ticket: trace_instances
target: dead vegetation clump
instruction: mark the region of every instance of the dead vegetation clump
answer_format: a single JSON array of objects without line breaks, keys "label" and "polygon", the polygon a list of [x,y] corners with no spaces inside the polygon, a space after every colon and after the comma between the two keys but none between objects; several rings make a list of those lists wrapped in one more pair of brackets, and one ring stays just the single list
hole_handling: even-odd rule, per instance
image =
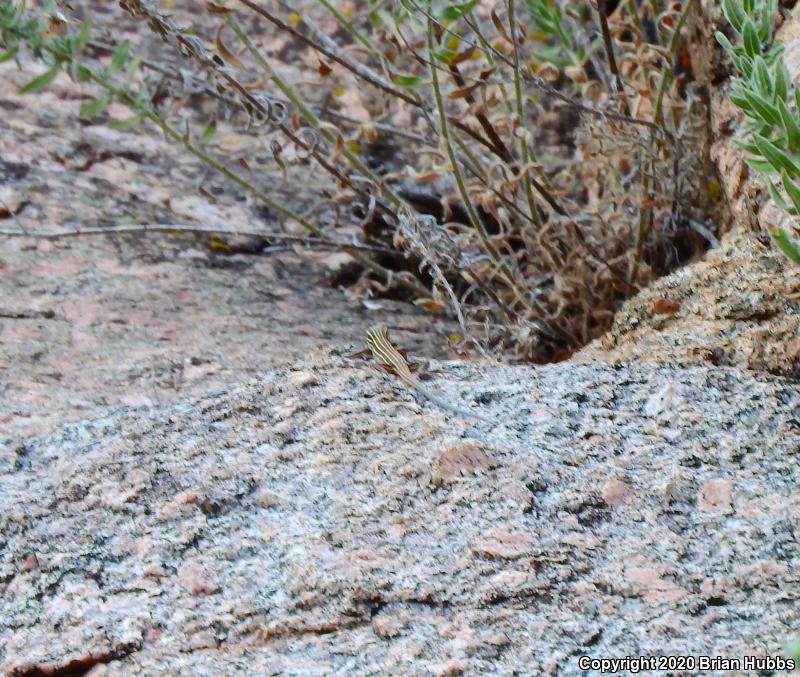
[{"label": "dead vegetation clump", "polygon": [[[131,48],[89,42],[55,59],[100,87],[102,94],[86,116],[102,114],[104,104],[113,98],[131,106],[135,119],[151,122],[278,217],[284,236],[304,227],[317,242],[335,243],[354,257],[365,293],[400,293],[436,312],[452,312],[462,325],[462,338],[485,351],[537,362],[560,360],[608,329],[620,304],[654,279],[690,259],[714,242],[715,181],[708,158],[708,129],[704,85],[693,78],[691,59],[694,3],[657,0],[566,2],[562,0],[503,0],[495,4],[475,0],[445,5],[406,0],[396,3],[366,0],[260,3],[244,0],[206,2],[169,16],[147,0],[119,0],[120,9],[146,24],[171,47],[157,63],[137,61]],[[105,64],[109,58],[118,65],[110,73],[88,63]]]}]

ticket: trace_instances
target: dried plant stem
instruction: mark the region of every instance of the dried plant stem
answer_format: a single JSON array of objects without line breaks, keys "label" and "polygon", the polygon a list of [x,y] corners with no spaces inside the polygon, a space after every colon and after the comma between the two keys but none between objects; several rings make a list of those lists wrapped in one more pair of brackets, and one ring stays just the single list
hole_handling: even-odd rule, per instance
[{"label": "dried plant stem", "polygon": [[[521,75],[524,81],[529,83],[549,96],[553,97],[586,114],[605,119],[609,119],[652,128],[674,142],[674,136],[669,130],[646,119],[634,117],[630,114],[615,113],[587,105],[573,98],[548,84],[544,79],[534,74],[529,67],[520,67]],[[403,0],[422,13],[440,29],[456,38],[466,46],[475,49],[479,49],[486,55],[487,61],[491,57],[513,68],[515,62],[485,40],[480,40],[480,45],[444,25],[435,18],[431,12],[413,0]],[[463,15],[464,20],[473,32],[480,36],[481,32],[471,13]],[[457,120],[451,122],[457,125]],[[504,84],[499,81],[498,85]]]},{"label": "dried plant stem", "polygon": [[[482,186],[488,190],[510,210],[526,221],[532,223],[533,222],[529,214],[522,209],[512,200],[495,187],[490,181],[487,173],[481,164],[463,140],[457,135],[453,135],[453,139],[465,157],[458,160],[470,174],[480,182]],[[554,209],[564,216],[567,212],[558,211],[560,207],[555,204]]]},{"label": "dried plant stem", "polygon": [[623,82],[619,72],[614,51],[613,43],[609,29],[607,13],[607,0],[597,0],[597,7],[604,47],[608,63],[623,107],[623,112],[630,117],[630,108],[624,88]]},{"label": "dried plant stem", "polygon": [[[653,120],[656,124],[663,124],[663,99],[667,89],[674,75],[674,61],[681,30],[686,21],[693,4],[693,0],[687,0],[683,7],[680,17],[674,28],[668,49],[672,61],[665,65],[661,77],[654,107]],[[649,206],[640,210],[633,260],[628,279],[631,284],[636,284],[637,278],[647,236],[652,229],[653,219],[653,210]],[[652,161],[649,161],[642,178],[642,198],[649,202],[651,193]],[[655,144],[655,136],[651,133],[650,143],[651,147]]]},{"label": "dried plant stem", "polygon": [[[204,67],[211,69],[239,93],[248,106],[264,115],[268,112],[260,101],[255,97],[218,62],[204,55],[196,40],[189,39],[166,18],[153,11],[150,7],[137,2],[125,3],[120,0],[121,6],[137,18],[146,17],[152,29],[163,36],[174,35],[181,52],[199,59]],[[191,142],[188,134],[181,135],[153,109],[142,107],[138,110],[142,116],[158,124],[166,136],[183,144],[186,150],[242,188],[248,191],[257,199],[285,216],[294,220],[318,237],[327,239],[322,231],[309,221],[286,206],[272,199],[250,182],[210,156],[201,148]],[[354,181],[335,167],[310,144],[299,139],[292,129],[282,122],[273,122],[296,146],[307,149],[311,146],[310,155],[343,185],[348,186],[358,194],[371,200],[382,212],[392,214],[393,210],[375,200],[369,193],[358,187]],[[367,269],[377,274],[388,284],[394,281],[421,297],[429,296],[429,292],[413,278],[395,274],[353,248],[343,249]],[[93,80],[134,108],[137,104],[128,93],[93,73]],[[396,198],[395,209],[404,206],[402,201]],[[284,94],[290,93],[290,89],[284,88]],[[309,119],[316,120],[315,116],[311,113]],[[384,185],[385,196],[387,191]]]},{"label": "dried plant stem", "polygon": [[[505,281],[514,292],[516,297],[526,308],[531,313],[535,314],[538,320],[546,324],[549,329],[564,339],[569,340],[557,327],[552,326],[543,307],[535,299],[532,305],[518,288],[514,281],[513,273],[492,243],[480,216],[475,209],[471,201],[462,176],[452,142],[443,100],[439,83],[437,69],[430,67],[433,94],[439,114],[440,133],[450,161],[450,165],[465,209],[471,224],[478,234],[485,249],[502,275]],[[434,60],[433,22],[429,16],[427,24],[427,40],[428,58],[432,64]],[[427,10],[430,14],[430,0],[428,0]]]},{"label": "dried plant stem", "polygon": [[[508,165],[513,167],[516,163],[514,157],[506,145],[502,141],[491,123],[485,115],[479,113],[475,115],[491,140],[484,138],[459,121],[447,115],[447,122],[467,134],[486,147]],[[541,220],[537,209],[530,207],[533,196],[531,187],[535,188],[546,202],[559,214],[565,215],[566,211],[548,189],[530,175],[529,171],[525,169],[530,158],[528,146],[524,146],[522,155],[526,159],[523,163],[523,181],[530,198],[529,203],[530,214],[526,219],[541,227]],[[440,70],[445,71],[431,58],[426,58],[417,54],[410,44],[406,43],[409,49],[420,64],[427,66],[435,75]],[[459,71],[450,67],[447,71],[454,79],[458,87],[462,87],[466,84]],[[441,27],[429,11],[419,8],[435,26]],[[470,94],[464,98],[471,105],[476,100]],[[518,100],[519,109],[523,108],[521,94]],[[518,112],[518,118],[522,120],[522,114]],[[525,145],[525,139],[521,137],[521,143]],[[515,75],[519,74],[519,69],[515,69]]]},{"label": "dried plant stem", "polygon": [[[182,74],[146,59],[142,59],[140,63],[145,68],[157,72],[174,81],[183,83],[188,81],[196,90],[233,107],[240,107],[240,103],[236,100],[223,94],[208,86],[194,75],[187,73]],[[375,130],[421,143],[428,143],[430,140],[417,133],[411,132],[386,123],[374,122],[370,124]],[[325,110],[323,114],[350,124],[363,127],[363,122],[338,111],[332,110]],[[94,40],[90,40],[87,44],[91,48],[111,55],[119,46]],[[272,100],[285,104],[289,103],[288,99],[276,96],[270,96]]]},{"label": "dried plant stem", "polygon": [[489,179],[487,173],[479,160],[461,137],[455,136],[456,143],[463,154],[469,161],[461,160],[462,164],[466,167],[468,171],[478,178],[484,186],[489,187]]},{"label": "dried plant stem", "polygon": [[331,13],[345,30],[349,33],[380,63],[383,59],[382,55],[376,46],[351,22],[332,4],[327,0],[316,0]]},{"label": "dried plant stem", "polygon": [[[327,239],[324,233],[316,226],[288,207],[272,199],[248,181],[212,158],[170,126],[158,116],[154,115],[150,118],[161,126],[162,130],[175,141],[182,143],[188,151],[209,166],[221,173],[227,178],[255,196],[259,201],[300,224],[319,238]],[[395,279],[398,283],[423,297],[428,296],[429,292],[425,288],[418,284],[393,275],[392,272],[362,254],[354,247],[348,246],[342,248],[364,267],[378,274],[388,283]]]},{"label": "dried plant stem", "polygon": [[[308,19],[304,22],[313,30],[315,37],[321,42],[316,42],[309,38],[257,5],[250,0],[238,0],[283,30],[285,30],[321,54],[341,65],[358,77],[390,95],[406,102],[416,107],[427,117],[431,112],[429,108],[415,96],[398,89],[392,84],[384,80],[362,65],[350,62],[337,54],[338,46],[326,35],[321,30],[313,29]],[[483,137],[461,121],[454,118],[448,118],[449,122],[460,130],[491,150],[496,151],[492,141]],[[406,45],[419,61],[432,67],[437,67],[420,58],[406,41]]]},{"label": "dried plant stem", "polygon": [[[495,61],[492,51],[488,42],[481,32],[476,32],[473,30],[481,46],[481,49],[490,67],[494,66]],[[502,96],[507,111],[510,115],[513,110],[512,102],[507,92],[505,83],[501,82],[497,84]],[[468,24],[471,28],[475,22],[474,13],[471,9],[464,17],[469,19]],[[478,49],[472,42],[471,49]]]},{"label": "dried plant stem", "polygon": [[[506,162],[513,163],[513,156],[497,132],[485,113],[478,111],[475,116],[490,141],[493,152]],[[451,75],[454,81],[459,88],[464,88],[466,83],[459,70],[457,65],[451,63],[448,67]],[[471,105],[475,104],[475,97],[470,91],[464,96],[464,100]]]},{"label": "dried plant stem", "polygon": [[[228,15],[228,20],[233,30],[259,65],[288,99],[306,118],[311,125],[331,143],[335,143],[336,139],[321,123],[310,108],[296,96],[291,88],[277,75],[263,56],[253,45],[244,31],[232,15]],[[354,153],[344,146],[341,152],[360,173],[374,183],[388,200],[397,208],[410,209],[408,205],[378,177],[373,174]],[[473,132],[465,125],[460,123],[458,128],[464,128],[477,140],[493,149],[489,142]],[[476,167],[481,167],[479,163],[472,157]],[[492,131],[491,123],[486,121]],[[507,149],[503,148],[504,152],[508,153]],[[547,202],[555,202],[551,199]],[[466,151],[465,145],[462,149]]]},{"label": "dried plant stem", "polygon": [[[514,13],[514,0],[508,0],[508,10],[510,29],[510,35],[513,43],[514,57],[514,88],[516,111],[520,126],[524,120],[524,105],[522,95],[518,44],[516,34],[516,23]],[[543,224],[533,194],[533,188],[528,164],[530,159],[535,160],[535,155],[529,153],[529,149],[525,135],[520,136],[520,153],[525,193],[531,218],[540,230]]]},{"label": "dried plant stem", "polygon": [[137,18],[146,18],[151,29],[166,39],[171,36],[181,54],[193,58],[236,91],[241,98],[242,104],[249,113],[256,111],[265,119],[269,119],[273,126],[280,130],[296,147],[306,150],[340,185],[346,186],[366,201],[373,201],[376,209],[386,215],[392,215],[395,211],[361,187],[316,148],[316,131],[314,143],[310,143],[300,138],[291,127],[283,122],[271,119],[271,112],[259,98],[233,76],[222,60],[216,60],[210,57],[196,38],[188,36],[177,27],[172,20],[153,10],[149,3],[138,0],[119,0],[121,7]]},{"label": "dried plant stem", "polygon": [[[439,114],[440,131],[443,143],[445,147],[459,192],[471,223],[478,234],[487,252],[495,262],[501,263],[501,268],[509,283],[513,283],[513,275],[501,258],[493,244],[483,223],[473,205],[461,174],[458,161],[452,144],[447,117],[436,68],[431,67],[430,71],[434,96]],[[434,61],[433,22],[428,18],[427,45],[429,58],[432,64]]]},{"label": "dried plant stem", "polygon": [[672,36],[668,48],[668,52],[671,57],[671,62],[664,67],[660,81],[654,108],[654,112],[653,121],[658,124],[663,124],[663,101],[666,91],[674,76],[674,63],[676,51],[682,28],[686,21],[689,13],[692,8],[694,0],[687,0],[684,5],[680,16],[673,30]]},{"label": "dried plant stem", "polygon": [[[490,139],[486,138],[456,117],[452,116],[448,116],[448,123],[455,127],[468,136],[469,136],[492,152],[498,154],[497,148]],[[432,70],[436,69],[444,71],[444,68],[438,65],[434,60],[428,59],[419,54],[414,47],[405,37],[399,28],[395,27],[397,35],[413,57],[418,63]],[[436,127],[429,117],[430,109],[419,102],[418,107],[431,125],[432,127]],[[451,74],[449,70],[447,72]]]},{"label": "dried plant stem", "polygon": [[272,14],[251,0],[238,0],[243,4],[278,27],[282,32],[292,35],[316,51],[350,71],[355,75],[390,95],[415,106],[420,106],[420,102],[413,96],[397,88],[361,64],[354,63],[337,54],[336,46],[326,47],[315,42],[296,29]]},{"label": "dried plant stem", "polygon": [[[191,142],[189,134],[181,134],[154,110],[146,107],[136,107],[136,103],[127,91],[116,86],[103,76],[90,71],[91,80],[122,101],[139,111],[146,118],[158,125],[166,136],[179,143],[191,154],[208,166],[214,169],[253,196],[268,207],[298,223],[318,238],[324,240],[329,240],[322,230],[289,207],[271,198],[256,186],[209,155],[202,148]],[[349,245],[342,248],[364,267],[379,275],[388,283],[394,281],[422,297],[429,296],[429,292],[420,284],[395,275],[390,271],[364,255],[355,247]]]},{"label": "dried plant stem", "polygon": [[267,240],[275,240],[324,248],[344,249],[349,248],[376,253],[402,256],[402,252],[382,247],[349,243],[314,237],[309,237],[252,229],[206,226],[191,224],[177,224],[158,223],[154,224],[122,224],[108,227],[86,228],[61,228],[38,231],[0,228],[0,237],[30,237],[39,239],[54,240],[74,237],[142,233],[160,233],[164,234],[185,233],[258,237]]},{"label": "dried plant stem", "polygon": [[[267,76],[272,81],[314,128],[331,143],[336,143],[337,139],[321,122],[313,112],[295,93],[291,87],[274,71],[260,51],[256,49],[245,32],[231,13],[228,17],[228,23]],[[372,172],[355,153],[350,150],[346,145],[342,145],[341,152],[359,173],[374,184],[395,208],[405,207],[405,202],[379,177]]]}]

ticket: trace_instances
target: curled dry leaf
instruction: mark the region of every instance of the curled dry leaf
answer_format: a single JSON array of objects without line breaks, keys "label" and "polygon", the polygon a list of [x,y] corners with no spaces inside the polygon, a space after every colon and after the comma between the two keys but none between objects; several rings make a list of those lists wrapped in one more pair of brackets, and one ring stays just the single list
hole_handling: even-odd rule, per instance
[{"label": "curled dry leaf", "polygon": [[448,306],[431,298],[426,298],[415,301],[415,304],[424,308],[428,311],[434,314],[443,314],[447,310]]},{"label": "curled dry leaf", "polygon": [[567,66],[564,70],[565,75],[576,84],[586,84],[589,80],[585,68],[582,66]]},{"label": "curled dry leaf", "polygon": [[513,43],[507,32],[501,20],[494,9],[491,13],[491,18],[494,25],[500,37],[509,44]]},{"label": "curled dry leaf", "polygon": [[541,66],[537,72],[537,75],[541,78],[548,81],[554,81],[558,79],[560,72],[556,66],[546,63]]},{"label": "curled dry leaf", "polygon": [[332,164],[336,162],[341,154],[344,147],[344,140],[342,134],[338,132],[337,136],[336,141],[329,157],[329,160]]},{"label": "curled dry leaf", "polygon": [[263,89],[264,85],[264,79],[260,77],[248,82],[241,83],[243,88],[248,91],[253,91]]},{"label": "curled dry leaf", "polygon": [[48,28],[45,34],[46,37],[50,37],[63,34],[67,30],[69,22],[61,12],[56,11],[55,13],[49,16],[48,24]]},{"label": "curled dry leaf", "polygon": [[522,22],[516,20],[517,32],[517,41],[518,45],[523,45],[527,40],[527,30]]},{"label": "curled dry leaf", "polygon": [[366,142],[372,144],[377,142],[379,137],[376,127],[370,123],[362,124],[359,130],[359,138],[363,138]]},{"label": "curled dry leaf", "polygon": [[464,98],[468,96],[476,89],[482,86],[481,82],[457,89],[447,95],[447,98],[452,99],[457,99]]},{"label": "curled dry leaf", "polygon": [[288,180],[288,174],[286,165],[281,155],[283,149],[281,145],[277,140],[273,140],[270,145],[270,149],[272,153],[273,158],[282,171],[284,183]]},{"label": "curled dry leaf", "polygon": [[216,39],[216,45],[217,49],[224,59],[227,62],[237,68],[244,70],[245,66],[237,56],[231,52],[221,39],[221,33],[224,28],[224,24],[218,28]]},{"label": "curled dry leaf", "polygon": [[454,66],[471,59],[476,52],[476,50],[473,46],[456,55],[449,63]]},{"label": "curled dry leaf", "polygon": [[206,8],[210,13],[219,14],[227,14],[232,12],[232,10],[223,6],[217,4],[213,2],[206,2]]},{"label": "curled dry leaf", "polygon": [[435,170],[431,170],[425,173],[418,173],[414,172],[412,178],[417,183],[432,183],[440,179],[441,174]]}]

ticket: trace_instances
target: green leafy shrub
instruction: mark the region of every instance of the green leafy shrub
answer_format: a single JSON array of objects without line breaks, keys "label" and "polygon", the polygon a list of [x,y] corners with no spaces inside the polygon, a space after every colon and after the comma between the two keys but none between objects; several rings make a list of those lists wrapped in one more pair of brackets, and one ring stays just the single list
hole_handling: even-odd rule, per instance
[{"label": "green leafy shrub", "polygon": [[[748,164],[766,176],[771,195],[776,204],[792,216],[800,215],[800,90],[794,86],[783,59],[784,45],[772,42],[772,30],[778,6],[777,0],[723,0],[722,7],[728,22],[737,35],[737,44],[733,44],[723,33],[717,32],[717,39],[727,52],[741,76],[734,80],[731,90],[731,99],[744,113],[748,119],[743,137],[738,140],[738,145],[749,153]],[[776,245],[794,262],[800,264],[800,243],[783,226],[774,226],[769,230]]]}]

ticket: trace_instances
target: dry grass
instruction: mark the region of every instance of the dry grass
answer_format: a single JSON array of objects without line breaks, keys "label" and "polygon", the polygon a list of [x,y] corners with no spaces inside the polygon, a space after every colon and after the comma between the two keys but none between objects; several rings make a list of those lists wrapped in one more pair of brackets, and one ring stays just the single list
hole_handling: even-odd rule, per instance
[{"label": "dry grass", "polygon": [[[202,21],[189,14],[167,16],[146,0],[119,0],[120,9],[145,22],[175,50],[156,63],[144,62],[139,78],[160,83],[145,102],[148,118],[177,131],[201,123],[205,133],[188,132],[175,139],[285,218],[283,230],[292,235],[295,221],[320,240],[355,243],[347,250],[362,266],[361,284],[378,292],[405,294],[435,312],[452,312],[462,324],[463,338],[486,351],[538,362],[560,360],[605,331],[621,303],[655,278],[696,255],[713,239],[714,181],[708,160],[708,127],[703,84],[694,81],[691,66],[693,3],[652,0],[589,3],[542,0],[461,3],[443,7],[407,0],[398,3],[345,0],[334,6],[325,0],[298,5],[240,0],[204,3]],[[225,134],[252,136],[251,148],[226,151]],[[314,204],[292,202],[311,185],[319,190]],[[180,74],[174,63],[174,52],[181,54]]]}]

